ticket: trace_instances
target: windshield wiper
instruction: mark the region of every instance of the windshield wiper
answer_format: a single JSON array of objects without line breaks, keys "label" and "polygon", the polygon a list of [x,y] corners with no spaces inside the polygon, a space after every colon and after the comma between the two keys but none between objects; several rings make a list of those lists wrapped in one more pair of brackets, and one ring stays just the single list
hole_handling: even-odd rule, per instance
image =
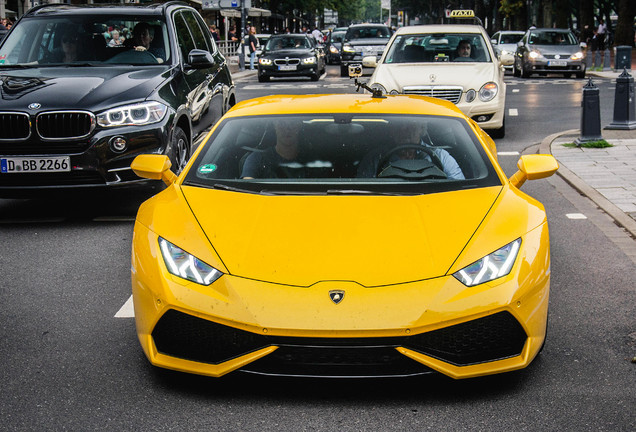
[{"label": "windshield wiper", "polygon": [[240,188],[223,184],[215,183],[213,186],[214,189],[218,189],[223,190],[235,192],[245,193],[258,194],[262,194],[265,192],[263,191],[258,191],[247,189]]},{"label": "windshield wiper", "polygon": [[399,196],[404,195],[404,193],[388,192],[372,191],[368,190],[346,189],[330,189],[325,192],[329,195],[378,195],[395,196]]}]

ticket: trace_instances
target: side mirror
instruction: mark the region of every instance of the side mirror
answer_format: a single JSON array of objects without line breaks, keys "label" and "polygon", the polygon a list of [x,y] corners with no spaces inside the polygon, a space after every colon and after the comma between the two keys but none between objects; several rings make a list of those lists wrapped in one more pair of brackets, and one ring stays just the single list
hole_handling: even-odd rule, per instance
[{"label": "side mirror", "polygon": [[523,46],[523,41],[519,41],[517,44],[518,48],[519,47]]},{"label": "side mirror", "polygon": [[362,58],[362,64],[364,67],[375,68],[377,67],[377,60],[375,56],[367,56]]},{"label": "side mirror", "polygon": [[192,69],[203,69],[208,68],[213,66],[215,62],[213,57],[208,51],[196,49],[194,49],[189,52],[188,57],[188,61],[186,66]]},{"label": "side mirror", "polygon": [[171,161],[167,156],[154,154],[144,154],[136,157],[131,164],[132,170],[140,177],[155,180],[163,180],[166,185],[171,185],[176,180],[177,176],[170,170],[171,166]]},{"label": "side mirror", "polygon": [[587,48],[587,46],[586,42],[582,42],[579,44],[580,48],[585,49]]},{"label": "side mirror", "polygon": [[498,44],[497,39],[491,39],[491,43],[494,45],[497,45]]},{"label": "side mirror", "polygon": [[510,182],[516,187],[519,188],[524,184],[526,180],[534,180],[548,177],[558,170],[559,166],[558,162],[552,155],[540,154],[528,155],[521,156],[517,164],[519,170],[510,178]]}]

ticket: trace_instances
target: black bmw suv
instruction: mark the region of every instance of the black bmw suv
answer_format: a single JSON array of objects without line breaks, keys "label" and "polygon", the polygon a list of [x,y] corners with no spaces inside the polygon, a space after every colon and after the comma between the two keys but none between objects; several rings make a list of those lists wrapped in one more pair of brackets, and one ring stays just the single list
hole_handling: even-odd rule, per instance
[{"label": "black bmw suv", "polygon": [[217,48],[205,23],[197,11],[183,3],[170,2],[145,6],[96,6],[56,4],[34,7],[17,22],[0,46],[0,196],[14,196],[41,189],[108,187],[134,184],[140,180],[129,167],[137,154],[152,153],[169,155],[176,173],[183,168],[190,157],[194,139],[211,126],[235,103],[235,88],[225,59]]}]

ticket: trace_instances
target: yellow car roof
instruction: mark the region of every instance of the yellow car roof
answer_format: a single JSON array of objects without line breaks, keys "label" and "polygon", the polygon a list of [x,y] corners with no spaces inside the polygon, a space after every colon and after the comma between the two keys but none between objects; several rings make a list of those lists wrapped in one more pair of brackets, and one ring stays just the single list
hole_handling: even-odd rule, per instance
[{"label": "yellow car roof", "polygon": [[230,117],[259,115],[321,113],[382,114],[405,114],[434,115],[458,117],[466,117],[449,101],[421,96],[390,95],[385,98],[373,98],[368,94],[309,95],[275,95],[252,99],[236,104],[226,115]]}]

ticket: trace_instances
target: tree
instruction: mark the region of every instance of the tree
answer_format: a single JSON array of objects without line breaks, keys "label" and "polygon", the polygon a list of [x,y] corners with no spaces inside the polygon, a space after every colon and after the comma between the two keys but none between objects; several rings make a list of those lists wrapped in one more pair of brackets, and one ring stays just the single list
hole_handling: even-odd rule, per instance
[{"label": "tree", "polygon": [[623,45],[634,46],[634,33],[633,24],[636,13],[636,3],[632,0],[620,0],[618,7],[618,18],[615,35],[615,41],[616,45]]}]

